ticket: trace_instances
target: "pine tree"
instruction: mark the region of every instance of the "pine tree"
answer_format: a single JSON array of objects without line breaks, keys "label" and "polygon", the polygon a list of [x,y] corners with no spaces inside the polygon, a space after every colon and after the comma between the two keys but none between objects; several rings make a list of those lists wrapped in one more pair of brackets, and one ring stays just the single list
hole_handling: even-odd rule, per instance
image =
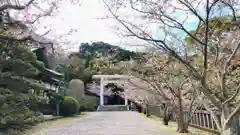
[{"label": "pine tree", "polygon": [[45,89],[44,85],[38,80],[38,75],[44,68],[44,64],[38,61],[35,55],[27,48],[25,43],[4,41],[0,41],[0,53],[2,54],[0,57],[0,129],[15,128],[22,128],[27,125],[35,123],[40,120],[41,113],[38,112],[37,104],[40,102],[40,98],[35,94],[28,93],[32,89],[39,95],[40,91]]}]

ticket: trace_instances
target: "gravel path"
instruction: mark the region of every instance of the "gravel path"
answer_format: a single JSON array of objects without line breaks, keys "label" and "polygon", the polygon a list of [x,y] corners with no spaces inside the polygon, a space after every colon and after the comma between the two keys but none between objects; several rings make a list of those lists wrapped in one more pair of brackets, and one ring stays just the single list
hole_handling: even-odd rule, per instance
[{"label": "gravel path", "polygon": [[155,120],[148,119],[135,112],[93,112],[84,117],[75,119],[71,122],[69,123],[43,129],[37,133],[31,134],[34,135],[173,135],[167,133],[163,131],[162,132],[158,125],[157,127],[158,122],[154,121]]}]

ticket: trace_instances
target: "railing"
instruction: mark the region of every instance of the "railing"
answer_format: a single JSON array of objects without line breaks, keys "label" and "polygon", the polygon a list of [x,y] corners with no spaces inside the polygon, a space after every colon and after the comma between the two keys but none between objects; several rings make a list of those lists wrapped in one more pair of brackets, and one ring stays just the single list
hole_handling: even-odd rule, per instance
[{"label": "railing", "polygon": [[[217,131],[217,129],[216,124],[212,118],[210,113],[207,111],[196,111],[193,115],[189,124],[191,125],[189,126],[193,126],[200,129],[204,129],[212,131]],[[158,106],[148,105],[141,110],[143,110],[147,111],[147,115],[153,115],[159,117],[163,117],[163,108],[162,106]],[[188,116],[188,111],[184,111],[184,119],[187,120],[189,115]],[[173,121],[177,120],[176,119],[175,115],[173,113],[173,117],[170,119]]]},{"label": "railing", "polygon": [[[198,111],[194,113],[189,124],[194,126],[204,128],[213,130],[217,130],[217,127],[215,122],[211,116],[211,114],[209,112],[205,111]],[[185,112],[184,114],[188,113],[189,112]]]}]

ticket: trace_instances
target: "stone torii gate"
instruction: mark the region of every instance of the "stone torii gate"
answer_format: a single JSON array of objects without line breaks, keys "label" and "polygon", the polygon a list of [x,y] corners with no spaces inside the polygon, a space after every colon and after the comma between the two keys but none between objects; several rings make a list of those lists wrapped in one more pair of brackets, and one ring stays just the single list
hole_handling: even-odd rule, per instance
[{"label": "stone torii gate", "polygon": [[[104,106],[104,88],[106,84],[111,83],[117,83],[124,84],[125,80],[126,82],[127,80],[133,78],[130,76],[125,75],[121,75],[115,74],[117,75],[93,75],[93,77],[91,78],[95,79],[99,79],[100,81],[100,106]],[[127,94],[126,96],[125,94],[125,104],[127,107],[128,103]]]}]

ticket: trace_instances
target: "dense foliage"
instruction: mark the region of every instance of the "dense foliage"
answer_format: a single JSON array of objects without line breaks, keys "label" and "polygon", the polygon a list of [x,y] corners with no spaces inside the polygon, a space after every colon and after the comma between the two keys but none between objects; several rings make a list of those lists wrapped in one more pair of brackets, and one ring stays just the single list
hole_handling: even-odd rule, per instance
[{"label": "dense foliage", "polygon": [[63,116],[70,116],[74,115],[78,112],[79,106],[79,102],[75,99],[74,98],[69,96],[65,96],[63,101],[61,102],[59,107],[60,109],[60,115]]},{"label": "dense foliage", "polygon": [[95,97],[96,96],[91,96],[85,95],[82,102],[81,101],[79,111],[95,111],[97,106],[99,105],[99,98]]},{"label": "dense foliage", "polygon": [[123,68],[119,66],[118,65],[123,61],[128,61],[131,59],[139,59],[141,53],[138,54],[138,53],[126,50],[116,46],[111,45],[107,43],[101,42],[94,42],[90,44],[88,43],[82,43],[79,47],[79,48],[78,52],[73,53],[69,55],[68,64],[58,64],[57,68],[56,69],[57,71],[65,74],[65,80],[69,81],[72,79],[80,79],[86,83],[90,83],[92,78],[93,73],[94,74],[123,74]]},{"label": "dense foliage", "polygon": [[[18,42],[9,43],[7,42],[1,42],[0,49],[1,56],[0,57],[0,117],[0,128],[4,130],[8,128],[21,128],[27,126],[25,125],[33,124],[41,120],[41,113],[39,113],[38,106],[37,104],[41,102],[46,99],[37,96],[37,93],[41,93],[41,90],[45,90],[45,86],[39,82],[41,81],[36,80],[40,71],[44,69],[43,63],[39,62],[36,57],[29,49],[25,47],[25,45]],[[31,88],[33,93],[28,93]]]},{"label": "dense foliage", "polygon": [[82,43],[79,48],[79,52],[78,53],[79,57],[98,57],[100,54],[103,57],[109,57],[114,61],[124,61],[136,58],[139,55],[135,52],[129,51],[121,48],[117,46],[111,45],[107,43],[101,42],[94,42],[90,44],[88,43]]}]

